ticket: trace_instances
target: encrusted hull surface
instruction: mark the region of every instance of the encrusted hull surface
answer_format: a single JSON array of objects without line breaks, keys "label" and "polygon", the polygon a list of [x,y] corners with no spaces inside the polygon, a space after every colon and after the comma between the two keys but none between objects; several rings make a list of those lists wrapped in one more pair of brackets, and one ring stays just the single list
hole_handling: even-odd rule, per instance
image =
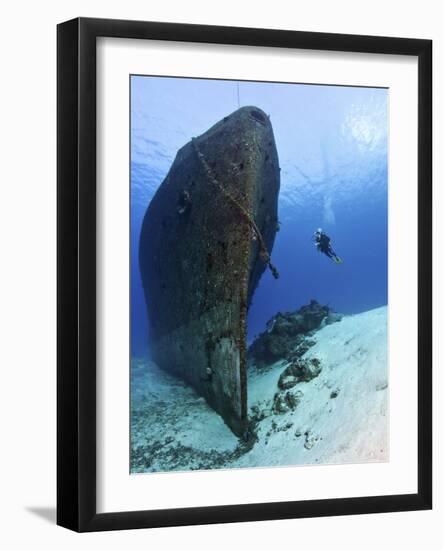
[{"label": "encrusted hull surface", "polygon": [[181,377],[194,387],[221,416],[236,434],[243,434],[247,426],[246,347],[246,325],[247,311],[259,279],[268,265],[277,227],[277,206],[280,178],[277,152],[271,125],[267,116],[257,107],[243,107],[225,118],[179,150],[168,174],[147,208],[141,231],[139,260],[150,325],[150,347],[153,358],[160,367]]}]

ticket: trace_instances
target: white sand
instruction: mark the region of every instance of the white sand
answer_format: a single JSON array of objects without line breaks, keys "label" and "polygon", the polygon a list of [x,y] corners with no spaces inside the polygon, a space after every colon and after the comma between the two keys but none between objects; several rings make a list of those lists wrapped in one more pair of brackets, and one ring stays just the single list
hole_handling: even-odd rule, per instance
[{"label": "white sand", "polygon": [[[342,321],[322,328],[314,334],[315,344],[303,357],[316,357],[321,361],[322,371],[318,377],[308,382],[301,382],[293,389],[303,391],[303,396],[297,408],[284,414],[272,414],[258,422],[256,430],[258,438],[252,449],[242,445],[213,410],[185,384],[164,373],[151,363],[138,362],[133,368],[136,375],[133,379],[133,409],[139,414],[133,425],[133,471],[185,470],[199,468],[225,468],[309,464],[375,462],[388,460],[388,423],[387,308],[383,307],[357,315],[344,317]],[[248,375],[248,405],[263,410],[271,410],[274,394],[278,391],[277,380],[285,367],[284,361],[261,373],[253,369]]]}]

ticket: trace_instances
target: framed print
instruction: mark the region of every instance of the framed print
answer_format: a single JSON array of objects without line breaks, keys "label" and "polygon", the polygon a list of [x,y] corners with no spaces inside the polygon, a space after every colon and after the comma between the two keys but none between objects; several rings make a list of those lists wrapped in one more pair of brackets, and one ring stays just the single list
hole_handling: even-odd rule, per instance
[{"label": "framed print", "polygon": [[58,524],[77,531],[105,530],[428,509],[432,506],[432,398],[431,365],[432,323],[431,290],[432,44],[427,40],[79,18],[58,25]]}]

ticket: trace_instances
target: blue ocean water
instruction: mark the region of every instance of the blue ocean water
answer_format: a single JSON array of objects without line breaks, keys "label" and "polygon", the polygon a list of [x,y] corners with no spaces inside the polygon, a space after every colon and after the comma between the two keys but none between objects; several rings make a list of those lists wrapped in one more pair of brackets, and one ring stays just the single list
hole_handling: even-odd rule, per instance
[{"label": "blue ocean water", "polygon": [[[388,198],[387,175],[388,89],[316,85],[132,76],[131,81],[131,356],[149,357],[147,313],[138,264],[138,247],[142,220],[148,204],[167,173],[179,148],[240,106],[255,105],[270,115],[281,166],[281,186],[279,200],[279,217],[281,228],[276,237],[272,258],[281,276],[276,281],[267,270],[261,279],[248,315],[248,341],[265,328],[266,321],[279,311],[293,311],[313,298],[342,313],[357,313],[387,304],[387,242]],[[332,246],[344,263],[337,265],[315,249],[311,236],[319,226],[331,237]]]}]

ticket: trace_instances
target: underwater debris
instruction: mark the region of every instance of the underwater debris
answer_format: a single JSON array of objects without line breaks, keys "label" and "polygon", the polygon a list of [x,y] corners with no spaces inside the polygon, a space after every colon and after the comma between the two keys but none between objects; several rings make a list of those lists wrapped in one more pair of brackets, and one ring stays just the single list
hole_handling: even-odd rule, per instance
[{"label": "underwater debris", "polygon": [[336,322],[340,322],[342,320],[343,316],[342,314],[335,312],[330,311],[328,315],[325,319],[325,324],[328,325],[332,324]]},{"label": "underwater debris", "polygon": [[267,322],[266,331],[260,334],[251,345],[248,351],[248,357],[256,366],[260,367],[272,364],[281,359],[292,360],[297,357],[301,357],[316,341],[306,338],[311,332],[321,327],[323,323],[329,324],[341,320],[342,316],[331,311],[329,306],[322,306],[314,299],[308,304],[294,312],[278,313]]},{"label": "underwater debris", "polygon": [[257,405],[253,405],[251,408],[251,413],[250,418],[251,422],[256,423],[261,421],[268,417],[272,414],[272,410],[270,407],[270,400],[268,404],[267,402],[261,409],[261,406]]},{"label": "underwater debris", "polygon": [[303,337],[301,341],[295,348],[293,354],[289,356],[289,360],[294,360],[303,356],[309,349],[315,345],[316,341],[313,339],[305,337]]},{"label": "underwater debris", "polygon": [[283,414],[290,411],[294,410],[298,406],[302,399],[303,395],[302,391],[299,390],[295,392],[288,391],[282,392],[275,394],[274,399],[273,409],[275,413],[279,414]]},{"label": "underwater debris", "polygon": [[278,387],[283,390],[285,390],[293,387],[300,382],[308,382],[319,375],[322,369],[320,362],[317,358],[305,359],[307,360],[300,359],[290,364],[281,374],[278,381]]},{"label": "underwater debris", "polygon": [[307,430],[304,435],[305,435],[305,439],[304,448],[307,450],[311,450],[315,444],[319,439],[319,436],[315,435],[311,430]]},{"label": "underwater debris", "polygon": [[[150,327],[149,334],[152,357],[159,366],[183,379],[197,391],[238,436],[248,430],[246,392],[246,323],[247,311],[260,278],[267,266],[276,278],[279,274],[270,261],[275,236],[280,178],[277,152],[271,124],[265,114],[258,107],[243,107],[220,121],[203,134],[187,143],[179,150],[166,178],[157,190],[145,213],[140,237],[139,262]],[[256,241],[251,240],[252,233],[256,234]]]}]

